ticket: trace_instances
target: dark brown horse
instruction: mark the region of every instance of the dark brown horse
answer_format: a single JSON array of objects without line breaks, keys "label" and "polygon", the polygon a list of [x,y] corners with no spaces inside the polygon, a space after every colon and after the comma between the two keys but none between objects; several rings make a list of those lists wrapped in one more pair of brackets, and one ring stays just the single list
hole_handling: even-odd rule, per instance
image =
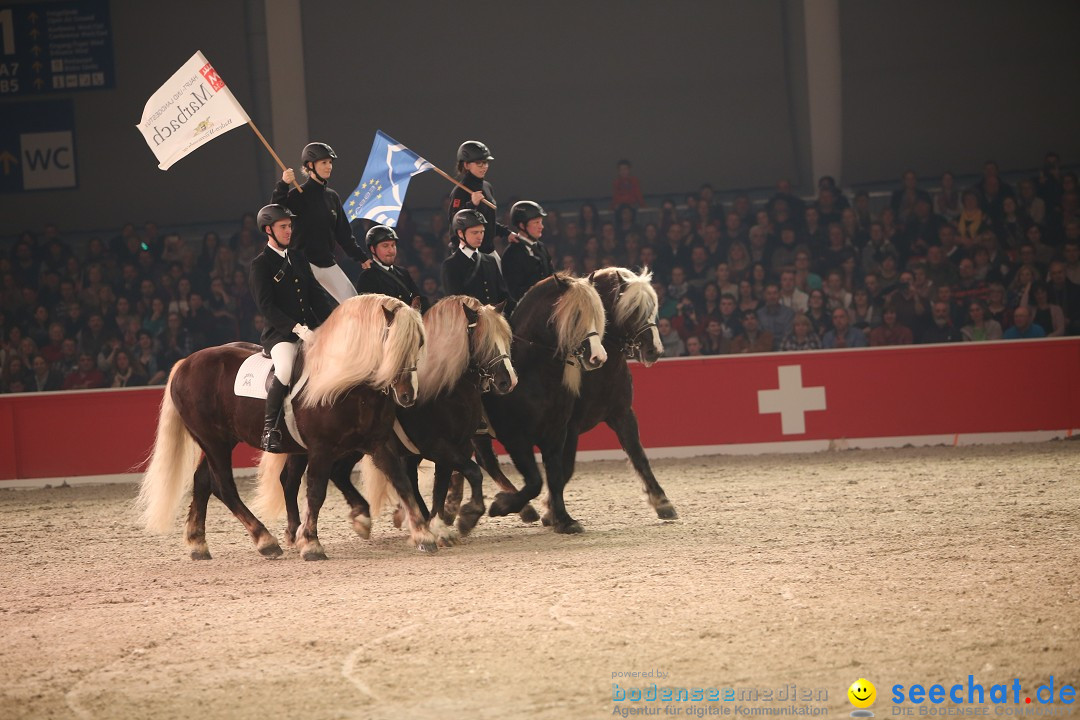
[{"label": "dark brown horse", "polygon": [[[562,465],[567,483],[573,475],[579,436],[602,422],[607,423],[615,433],[641,481],[649,502],[660,519],[677,519],[677,513],[653,474],[640,440],[637,419],[632,407],[633,386],[627,360],[635,359],[650,367],[663,354],[663,348],[656,326],[658,300],[651,284],[651,273],[647,270],[639,274],[625,268],[606,268],[590,274],[588,278],[599,294],[605,308],[606,328],[603,342],[609,358],[602,368],[585,376],[568,425]],[[501,471],[490,444],[479,437],[476,444],[481,463],[502,490],[512,490],[513,486]],[[535,511],[529,505],[520,513],[524,521],[536,521]],[[550,510],[543,518],[545,524],[551,523]]]},{"label": "dark brown horse", "polygon": [[[482,472],[472,459],[471,441],[481,416],[481,393],[489,390],[501,394],[512,391],[518,380],[509,358],[511,331],[499,307],[486,306],[468,296],[451,296],[438,301],[423,317],[427,348],[418,365],[419,392],[416,405],[397,409],[398,429],[388,444],[400,458],[419,456],[436,462],[431,529],[442,546],[454,543],[453,518],[447,519],[441,509],[452,472],[462,472],[469,480],[473,493],[470,502],[460,509],[458,524],[461,535],[468,535],[484,511]],[[300,524],[296,498],[304,465],[302,456],[291,456],[283,474],[284,456],[264,454],[260,466],[257,506],[267,515],[274,516],[286,509],[288,516],[287,541],[294,536]],[[365,538],[370,534],[372,512],[377,513],[387,493],[388,476],[373,462],[365,458],[363,472],[366,500],[351,483],[350,476],[355,457],[337,464],[330,478],[346,496],[354,529]],[[426,515],[426,508],[416,488],[416,463],[411,464],[413,492]]]},{"label": "dark brown horse", "polygon": [[[338,306],[302,351],[296,395],[290,401],[298,433],[306,449],[291,438],[285,450],[309,454],[308,519],[299,547],[305,560],[326,557],[317,536],[317,522],[332,464],[341,457],[356,451],[374,454],[376,463],[400,486],[405,498],[412,498],[398,459],[384,447],[393,429],[395,403],[411,406],[416,396],[416,364],[424,336],[420,315],[400,301],[379,294],[353,297]],[[275,558],[282,552],[275,538],[240,500],[232,473],[231,452],[240,441],[259,447],[264,415],[264,401],[233,395],[233,380],[243,360],[258,350],[257,346],[238,343],[198,351],[174,366],[164,393],[155,444],[138,499],[146,527],[164,532],[171,527],[189,478],[195,480],[185,533],[193,560],[210,558],[205,536],[205,516],[210,493],[217,495],[245,526],[261,554]],[[434,549],[434,539],[418,506],[408,505],[414,541],[424,549]]]},{"label": "dark brown horse", "polygon": [[604,324],[603,306],[597,292],[587,280],[557,274],[534,285],[519,301],[510,321],[514,333],[513,364],[519,375],[519,383],[514,392],[504,396],[485,395],[484,405],[496,435],[525,479],[525,487],[519,491],[509,488],[498,494],[490,506],[489,515],[497,516],[520,512],[540,492],[543,482],[534,455],[534,447],[539,447],[544,462],[552,524],[557,533],[579,533],[582,526],[567,513],[563,500],[565,477],[563,461],[568,424],[583,383],[583,375],[602,366],[608,356],[603,346]]}]

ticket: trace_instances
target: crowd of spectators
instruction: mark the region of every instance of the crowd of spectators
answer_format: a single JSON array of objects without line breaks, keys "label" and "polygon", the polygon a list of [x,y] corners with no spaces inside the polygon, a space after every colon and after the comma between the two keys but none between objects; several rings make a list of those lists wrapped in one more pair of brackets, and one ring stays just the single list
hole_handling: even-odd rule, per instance
[{"label": "crowd of spectators", "polygon": [[[831,177],[820,178],[816,198],[799,198],[784,181],[763,205],[738,192],[724,203],[708,184],[681,199],[667,199],[646,213],[641,187],[628,162],[620,161],[609,214],[586,202],[575,214],[548,210],[543,239],[560,269],[580,275],[609,265],[651,269],[660,304],[659,329],[667,357],[1080,335],[1080,194],[1075,173],[1062,172],[1057,154],[1048,153],[1041,172],[1012,186],[1003,180],[995,163],[987,162],[977,183],[961,190],[948,172],[933,192],[922,188],[914,172],[907,172],[887,203],[875,208],[867,191],[844,194]],[[200,240],[160,231],[154,223],[125,225],[114,238],[92,238],[77,250],[63,239],[56,224],[22,235],[0,262],[0,393],[163,384],[173,363],[200,348],[240,340],[257,342],[263,327],[247,286],[248,265],[264,244],[250,212],[228,238],[207,231]],[[398,226],[400,260],[431,303],[441,298],[440,269],[450,241],[445,207],[420,226],[404,211]],[[354,278],[358,270],[342,257],[341,263]]]}]

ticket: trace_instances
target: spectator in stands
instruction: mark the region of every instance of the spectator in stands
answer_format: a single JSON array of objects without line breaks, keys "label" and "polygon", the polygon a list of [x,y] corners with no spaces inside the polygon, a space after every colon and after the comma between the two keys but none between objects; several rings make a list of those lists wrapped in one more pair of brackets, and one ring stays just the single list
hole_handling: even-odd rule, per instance
[{"label": "spectator in stands", "polygon": [[686,351],[684,356],[691,357],[700,357],[705,355],[702,340],[696,335],[690,335],[685,341]]},{"label": "spectator in stands", "polygon": [[1062,260],[1064,264],[1065,275],[1069,283],[1080,286],[1080,241],[1072,240],[1066,240],[1062,247]]},{"label": "spectator in stands", "polygon": [[1037,195],[1036,188],[1033,181],[1029,179],[1025,179],[1018,183],[1018,198],[1019,206],[1027,215],[1033,223],[1040,224],[1044,222],[1046,214],[1046,205],[1044,200]]},{"label": "spectator in stands", "polygon": [[112,361],[110,375],[110,387],[114,388],[143,386],[147,384],[147,377],[144,370],[133,360],[127,351],[121,349],[116,352]]},{"label": "spectator in stands", "polygon": [[849,312],[846,308],[838,307],[833,310],[831,314],[833,329],[825,333],[822,343],[823,348],[839,348],[866,347],[868,343],[865,333],[861,330],[852,326]]},{"label": "spectator in stands", "polygon": [[77,369],[65,377],[63,385],[63,390],[100,388],[105,386],[105,378],[102,372],[96,367],[95,357],[83,351],[79,356]]},{"label": "spectator in stands", "polygon": [[1080,335],[1080,286],[1071,282],[1067,275],[1067,266],[1065,261],[1055,261],[1050,264],[1047,289],[1049,302],[1062,308],[1066,321],[1066,334],[1072,336]]},{"label": "spectator in stands", "polygon": [[11,393],[25,392],[33,388],[33,375],[27,368],[21,356],[17,354],[11,354],[5,359],[4,371],[0,377],[0,392]]},{"label": "spectator in stands", "polygon": [[808,308],[808,294],[799,289],[796,285],[796,274],[794,269],[785,269],[780,274],[780,303],[786,307],[790,308],[797,313],[805,313]]},{"label": "spectator in stands", "polygon": [[710,355],[717,355],[726,354],[730,349],[730,343],[733,335],[729,335],[730,330],[719,320],[714,318],[707,321],[705,331],[701,338],[703,345],[703,354]]},{"label": "spectator in stands", "polygon": [[169,313],[166,328],[158,335],[157,339],[159,350],[159,367],[168,371],[178,361],[188,356],[192,351],[190,333],[183,327],[181,317],[176,313]]},{"label": "spectator in stands", "polygon": [[1016,199],[1012,197],[1005,197],[1002,202],[1002,215],[997,234],[1008,248],[1019,248],[1025,241],[1027,227],[1033,223],[1018,207]]},{"label": "spectator in stands", "polygon": [[943,246],[932,246],[928,249],[926,263],[926,275],[932,286],[936,287],[944,285],[952,286],[958,283],[959,277],[957,269],[946,257]]},{"label": "spectator in stands", "polygon": [[790,332],[795,312],[789,308],[784,306],[780,302],[780,287],[774,283],[768,283],[764,291],[764,305],[758,309],[757,314],[760,328],[764,332],[768,332],[774,339],[777,344]]},{"label": "spectator in stands", "polygon": [[949,222],[955,222],[959,217],[961,210],[960,198],[955,187],[955,178],[952,172],[946,171],[941,178],[941,189],[934,195],[933,204],[933,209],[936,214],[943,217]]},{"label": "spectator in stands", "polygon": [[957,232],[962,236],[975,238],[983,227],[992,226],[992,222],[984,213],[979,203],[978,196],[974,190],[966,190],[961,194],[962,210],[956,222]]},{"label": "spectator in stands", "polygon": [[928,203],[932,202],[930,196],[926,191],[919,188],[916,174],[911,169],[903,174],[901,188],[893,191],[890,204],[891,208],[901,223],[906,223],[909,217],[913,212],[917,201],[924,200]]},{"label": "spectator in stands", "polygon": [[890,304],[886,304],[882,312],[882,323],[869,331],[869,346],[885,346],[908,345],[913,344],[913,334],[911,329],[902,325],[897,322],[897,310]]},{"label": "spectator in stands", "polygon": [[997,321],[989,317],[985,303],[976,299],[969,304],[968,311],[969,323],[960,329],[963,341],[984,341],[1001,340],[1003,332],[1001,326]]},{"label": "spectator in stands", "polygon": [[986,314],[987,320],[995,320],[1003,329],[1011,325],[1011,312],[1006,302],[1006,291],[1004,286],[1000,283],[991,283],[988,287],[988,293],[986,305]]},{"label": "spectator in stands", "polygon": [[972,259],[965,257],[958,263],[958,279],[952,290],[953,301],[959,304],[966,304],[973,300],[986,301],[989,291],[987,283],[979,279],[976,275],[975,263]]},{"label": "spectator in stands", "polygon": [[672,327],[685,342],[691,335],[697,334],[700,324],[699,319],[695,305],[690,297],[684,296],[678,303],[678,311],[675,316],[671,318],[670,322]]},{"label": "spectator in stands", "polygon": [[[747,247],[742,242],[733,242],[728,250],[727,261],[730,274],[733,282],[738,282],[744,278],[748,277],[749,269],[752,263]],[[755,232],[754,227],[750,229],[751,236]],[[764,232],[760,230],[757,232]]]},{"label": "spectator in stands", "polygon": [[731,353],[736,354],[771,352],[774,348],[774,338],[771,332],[760,330],[757,313],[751,310],[746,310],[742,316],[742,331],[731,343]]},{"label": "spectator in stands", "polygon": [[1041,326],[1033,323],[1030,309],[1026,306],[1017,306],[1013,312],[1013,325],[1003,332],[1003,339],[1034,339],[1046,337],[1046,332]]},{"label": "spectator in stands", "polygon": [[941,300],[935,300],[932,304],[932,322],[927,328],[923,330],[920,343],[936,343],[959,342],[963,339],[959,331],[952,322],[952,309],[949,302]]},{"label": "spectator in stands", "polygon": [[164,384],[167,378],[167,369],[160,366],[157,350],[153,336],[147,330],[141,330],[138,334],[137,344],[132,353],[132,359],[143,368],[148,376],[147,385],[153,385]]},{"label": "spectator in stands", "polygon": [[870,329],[879,326],[882,321],[882,312],[880,308],[870,301],[869,294],[865,288],[857,288],[852,294],[853,300],[850,312],[853,327],[857,328],[865,333],[869,333]]},{"label": "spectator in stands", "polygon": [[811,324],[812,328],[819,338],[823,338],[826,332],[832,329],[831,313],[827,310],[825,294],[822,289],[815,289],[810,291],[808,298],[808,309],[806,314]]},{"label": "spectator in stands", "polygon": [[582,237],[598,236],[600,229],[600,220],[595,205],[590,202],[586,202],[580,206],[577,227],[580,231]]},{"label": "spectator in stands", "polygon": [[42,355],[38,355],[33,358],[32,365],[32,370],[33,376],[26,385],[26,390],[32,392],[54,391],[62,389],[63,385],[63,377],[51,367],[46,358]]},{"label": "spectator in stands", "polygon": [[672,322],[668,318],[660,317],[658,321],[658,331],[664,350],[664,357],[680,357],[685,353],[686,349],[683,341],[679,334],[672,326]]},{"label": "spectator in stands", "polygon": [[798,312],[793,317],[791,330],[780,343],[779,350],[784,351],[804,351],[821,349],[822,341],[813,330],[810,320],[803,312]]},{"label": "spectator in stands", "polygon": [[826,305],[830,311],[838,307],[849,308],[852,301],[852,295],[844,288],[844,280],[842,271],[834,269],[827,273],[826,279],[823,289],[826,299]]},{"label": "spectator in stands", "polygon": [[62,341],[60,355],[53,367],[61,376],[66,378],[67,375],[77,370],[79,363],[79,356],[77,344],[74,338],[67,337]]},{"label": "spectator in stands", "polygon": [[811,270],[811,258],[809,250],[805,249],[801,249],[796,252],[794,266],[797,287],[804,292],[808,293],[812,290],[822,288],[823,284],[822,278]]},{"label": "spectator in stands", "polygon": [[64,329],[62,324],[58,322],[52,322],[49,327],[47,339],[46,343],[41,345],[39,351],[50,366],[57,362],[61,355],[62,345],[64,338]]},{"label": "spectator in stands", "polygon": [[629,160],[623,159],[617,162],[617,175],[613,183],[612,210],[626,204],[632,208],[641,208],[645,206],[645,202],[638,178],[632,174],[632,166]]},{"label": "spectator in stands", "polygon": [[1053,304],[1049,301],[1048,287],[1041,282],[1035,284],[1031,289],[1029,297],[1022,300],[1022,304],[1027,305],[1032,314],[1032,322],[1046,330],[1046,337],[1060,337],[1065,335],[1066,323],[1063,310],[1059,305]]},{"label": "spectator in stands", "polygon": [[862,266],[864,273],[874,272],[880,269],[881,262],[885,255],[899,256],[899,252],[895,244],[886,237],[881,222],[872,222],[869,227],[869,238],[861,253]]},{"label": "spectator in stands", "polygon": [[1032,286],[1037,281],[1038,275],[1037,270],[1031,265],[1021,265],[1018,269],[1009,287],[1008,302],[1009,307],[1014,308],[1029,297]]}]

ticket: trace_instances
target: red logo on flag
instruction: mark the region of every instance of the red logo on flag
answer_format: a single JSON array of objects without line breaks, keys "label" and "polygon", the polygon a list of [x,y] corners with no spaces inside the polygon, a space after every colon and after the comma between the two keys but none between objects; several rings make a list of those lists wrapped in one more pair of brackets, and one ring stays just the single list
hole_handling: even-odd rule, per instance
[{"label": "red logo on flag", "polygon": [[218,92],[225,87],[225,83],[220,77],[214,69],[211,64],[207,63],[204,67],[200,69],[200,74],[209,82],[211,87],[214,92]]}]

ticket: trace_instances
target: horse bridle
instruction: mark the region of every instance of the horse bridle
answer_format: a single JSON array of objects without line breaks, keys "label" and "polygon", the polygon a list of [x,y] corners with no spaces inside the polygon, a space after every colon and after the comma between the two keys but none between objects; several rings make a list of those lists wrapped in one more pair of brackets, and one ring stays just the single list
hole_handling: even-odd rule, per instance
[{"label": "horse bridle", "polygon": [[[573,367],[580,366],[586,369],[585,358],[589,338],[595,336],[599,337],[599,331],[591,331],[585,335],[580,344],[565,357],[565,364]],[[514,333],[513,340],[524,343],[551,351],[553,358],[559,358],[559,353],[558,349],[518,335]]]},{"label": "horse bridle", "polygon": [[496,367],[504,360],[510,360],[510,356],[506,353],[499,354],[485,364],[480,364],[473,356],[474,331],[479,321],[470,321],[467,325],[467,331],[470,354],[470,360],[469,369],[477,373],[478,379],[478,386],[481,393],[487,393],[491,391],[494,384]]},{"label": "horse bridle", "polygon": [[621,348],[624,355],[627,359],[632,359],[637,356],[643,344],[642,335],[653,328],[657,328],[657,323],[651,322],[647,322],[631,335],[626,337]]}]

